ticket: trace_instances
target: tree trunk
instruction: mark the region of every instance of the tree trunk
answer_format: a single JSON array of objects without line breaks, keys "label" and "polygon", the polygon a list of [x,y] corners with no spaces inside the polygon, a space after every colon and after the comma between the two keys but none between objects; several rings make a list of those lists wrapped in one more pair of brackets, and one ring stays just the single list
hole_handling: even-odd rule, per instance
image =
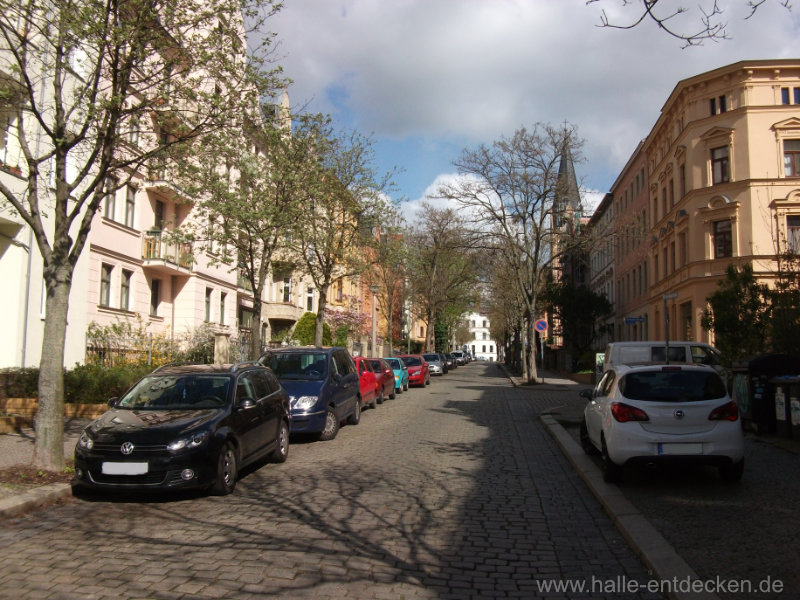
[{"label": "tree trunk", "polygon": [[324,321],[324,316],[327,303],[327,292],[329,288],[329,285],[322,285],[319,291],[319,295],[318,308],[315,323],[315,340],[314,342],[316,346],[323,346]]},{"label": "tree trunk", "polygon": [[45,308],[46,314],[38,383],[39,396],[37,413],[35,419],[35,440],[33,462],[34,466],[49,471],[63,471],[65,467],[63,443],[64,423],[64,358],[69,295],[71,286],[72,269],[68,266],[53,270],[53,275],[46,276],[47,292]]},{"label": "tree trunk", "polygon": [[524,348],[526,364],[526,378],[528,383],[532,383],[536,382],[537,376],[536,353],[535,344],[536,337],[535,332],[535,322],[531,317],[526,320],[526,343]]}]

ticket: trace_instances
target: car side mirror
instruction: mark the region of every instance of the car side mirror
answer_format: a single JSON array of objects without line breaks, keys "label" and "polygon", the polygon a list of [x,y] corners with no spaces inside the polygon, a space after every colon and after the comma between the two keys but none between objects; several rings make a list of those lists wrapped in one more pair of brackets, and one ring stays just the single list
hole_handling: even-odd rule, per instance
[{"label": "car side mirror", "polygon": [[239,408],[243,410],[247,410],[252,408],[256,406],[256,402],[253,398],[247,397],[240,400]]},{"label": "car side mirror", "polygon": [[107,405],[112,408],[117,406],[119,399],[118,397],[112,397],[107,401]]},{"label": "car side mirror", "polygon": [[584,389],[579,392],[579,396],[588,400],[592,400],[594,396],[593,390],[591,389]]},{"label": "car side mirror", "polygon": [[333,380],[338,383],[339,382],[342,380],[343,376],[339,373],[338,372],[333,375]]}]

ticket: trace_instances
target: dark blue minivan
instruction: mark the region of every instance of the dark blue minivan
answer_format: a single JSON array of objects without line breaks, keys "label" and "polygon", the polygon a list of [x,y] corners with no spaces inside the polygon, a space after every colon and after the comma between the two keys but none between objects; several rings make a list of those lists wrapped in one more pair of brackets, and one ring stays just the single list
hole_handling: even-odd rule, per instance
[{"label": "dark blue minivan", "polygon": [[291,419],[291,432],[315,434],[322,440],[331,440],[336,436],[342,423],[358,424],[360,420],[361,406],[359,379],[353,360],[345,347],[288,347],[269,350],[258,361],[271,368],[290,397]]}]

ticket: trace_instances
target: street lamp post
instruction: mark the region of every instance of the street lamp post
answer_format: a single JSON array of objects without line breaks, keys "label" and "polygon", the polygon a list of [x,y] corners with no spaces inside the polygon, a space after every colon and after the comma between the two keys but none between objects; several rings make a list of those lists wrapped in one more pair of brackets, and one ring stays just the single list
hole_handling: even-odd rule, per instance
[{"label": "street lamp post", "polygon": [[369,287],[372,293],[372,356],[378,356],[376,345],[377,345],[376,322],[377,310],[376,301],[376,297],[378,290],[378,286],[373,284]]},{"label": "street lamp post", "polygon": [[672,292],[663,294],[664,310],[665,338],[665,355],[666,363],[669,364],[669,320],[668,311],[667,300],[676,298],[678,294],[675,292]]}]

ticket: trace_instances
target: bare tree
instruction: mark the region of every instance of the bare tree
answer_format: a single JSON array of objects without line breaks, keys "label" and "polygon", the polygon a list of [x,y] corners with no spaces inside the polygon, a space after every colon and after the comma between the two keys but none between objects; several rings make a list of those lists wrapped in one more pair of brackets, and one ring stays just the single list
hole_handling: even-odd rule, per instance
[{"label": "bare tree", "polygon": [[336,280],[362,273],[370,263],[362,249],[371,243],[372,232],[385,205],[385,193],[391,185],[390,173],[378,179],[373,169],[374,153],[371,139],[353,131],[348,133],[334,131],[328,118],[317,115],[307,121],[307,135],[313,147],[317,162],[317,170],[305,190],[305,211],[293,229],[290,244],[299,262],[312,279],[319,293],[315,340],[315,344],[322,345],[325,311],[331,286]]},{"label": "bare tree", "polygon": [[412,249],[409,255],[409,279],[415,303],[421,308],[427,327],[426,331],[425,350],[434,351],[434,331],[437,320],[443,316],[448,308],[460,315],[474,299],[477,281],[477,272],[474,257],[472,237],[462,217],[454,209],[437,209],[424,202],[421,209],[425,216],[418,225],[410,230],[407,236],[408,247]]},{"label": "bare tree", "polygon": [[[502,138],[488,146],[482,145],[473,150],[465,149],[459,159],[454,163],[462,177],[455,182],[441,187],[438,192],[441,197],[457,201],[473,215],[477,224],[476,231],[483,232],[486,245],[497,249],[512,270],[524,306],[525,339],[522,347],[532,348],[535,338],[534,323],[540,316],[539,297],[544,285],[561,259],[576,252],[574,228],[563,226],[579,217],[570,206],[559,201],[569,191],[565,186],[569,183],[559,176],[560,161],[566,151],[577,160],[580,143],[573,128],[538,124],[531,130],[524,128],[517,130],[511,138]],[[525,377],[532,382],[537,379],[535,352],[528,350],[525,359]]]},{"label": "bare tree", "polygon": [[[245,22],[259,27],[275,7],[270,0],[217,0],[202,2],[191,0],[0,0],[0,101],[13,124],[11,136],[24,157],[20,169],[23,185],[12,187],[0,183],[1,198],[33,232],[42,261],[46,293],[44,340],[41,355],[34,463],[45,470],[63,469],[63,369],[68,303],[75,266],[84,249],[94,217],[105,195],[127,184],[144,165],[157,158],[168,163],[176,148],[188,146],[201,132],[227,126],[229,118],[238,109],[248,70],[255,71],[259,60],[247,61]],[[262,42],[269,47],[269,35]]]},{"label": "bare tree", "polygon": [[[684,43],[684,47],[700,45],[706,40],[717,41],[729,39],[727,32],[727,22],[723,20],[724,16],[723,3],[718,0],[707,0],[696,8],[699,13],[694,28],[679,19],[683,16],[689,16],[691,10],[683,6],[675,6],[674,2],[659,0],[614,0],[633,13],[633,17],[624,22],[612,22],[605,10],[601,10],[601,27],[621,29],[632,29],[647,21],[653,21],[660,30]],[[746,2],[749,12],[746,19],[751,18],[761,6],[770,0],[738,0]],[[774,0],[789,11],[791,9],[790,0]],[[586,0],[586,5],[607,1],[605,0]]]}]

